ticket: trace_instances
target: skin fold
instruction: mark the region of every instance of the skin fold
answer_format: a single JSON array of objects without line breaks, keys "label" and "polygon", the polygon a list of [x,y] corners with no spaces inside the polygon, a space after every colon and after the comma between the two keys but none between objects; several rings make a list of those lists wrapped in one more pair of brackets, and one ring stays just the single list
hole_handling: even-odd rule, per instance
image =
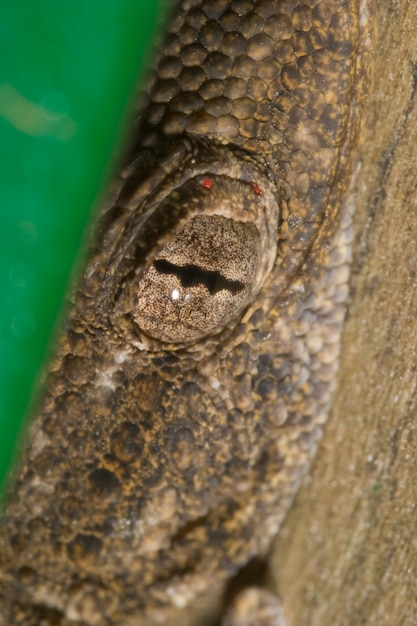
[{"label": "skin fold", "polygon": [[13,476],[0,534],[0,626],[140,626],[158,624],[186,624],[195,608],[205,611],[212,595],[254,557],[266,554],[315,451],[328,411],[336,370],[348,288],[352,209],[343,198],[350,180],[355,151],[360,138],[361,109],[369,81],[372,18],[365,0],[182,0],[174,13],[134,126],[130,164],[121,172],[113,197],[102,210],[85,269],[73,293],[72,306],[45,380],[43,396],[33,418],[20,464]]}]

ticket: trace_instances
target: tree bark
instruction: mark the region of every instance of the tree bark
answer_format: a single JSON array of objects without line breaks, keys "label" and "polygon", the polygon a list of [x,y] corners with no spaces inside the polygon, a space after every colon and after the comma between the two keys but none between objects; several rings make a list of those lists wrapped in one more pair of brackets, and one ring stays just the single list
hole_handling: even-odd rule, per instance
[{"label": "tree bark", "polygon": [[289,624],[293,626],[352,626],[361,625],[396,626],[417,624],[417,321],[417,103],[417,14],[415,0],[380,0],[377,7],[377,38],[374,56],[374,82],[369,99],[365,141],[361,154],[361,169],[355,189],[356,227],[350,301],[343,342],[338,386],[331,415],[312,471],[305,481],[276,543],[272,571],[275,585],[282,600]]}]

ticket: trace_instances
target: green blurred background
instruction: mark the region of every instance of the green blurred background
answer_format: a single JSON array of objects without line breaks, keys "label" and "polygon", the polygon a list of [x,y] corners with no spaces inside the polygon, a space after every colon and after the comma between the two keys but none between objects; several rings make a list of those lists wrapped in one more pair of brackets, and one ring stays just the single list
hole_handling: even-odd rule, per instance
[{"label": "green blurred background", "polygon": [[126,116],[150,40],[161,17],[163,0],[91,0],[53,1],[18,0],[0,3],[0,294],[0,475],[3,479],[9,465],[22,419],[27,410],[30,396],[51,335],[64,290],[89,216],[112,169],[117,144],[125,134]]}]

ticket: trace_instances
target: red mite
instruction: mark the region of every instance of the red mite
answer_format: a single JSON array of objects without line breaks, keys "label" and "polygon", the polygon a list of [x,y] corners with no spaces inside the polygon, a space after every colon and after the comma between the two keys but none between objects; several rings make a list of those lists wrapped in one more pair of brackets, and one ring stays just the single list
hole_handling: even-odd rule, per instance
[{"label": "red mite", "polygon": [[251,183],[252,188],[254,192],[258,195],[262,195],[262,189],[255,183]]},{"label": "red mite", "polygon": [[205,177],[202,182],[202,186],[206,189],[211,189],[213,186],[213,180],[209,178]]}]

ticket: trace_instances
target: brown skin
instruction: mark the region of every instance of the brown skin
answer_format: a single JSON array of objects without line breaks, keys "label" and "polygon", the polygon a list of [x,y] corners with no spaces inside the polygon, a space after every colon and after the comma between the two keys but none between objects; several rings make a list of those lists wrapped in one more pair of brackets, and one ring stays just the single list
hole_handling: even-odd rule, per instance
[{"label": "brown skin", "polygon": [[[103,214],[91,255],[46,383],[45,396],[35,416],[23,460],[12,487],[0,539],[1,572],[0,603],[3,624],[21,626],[140,626],[158,621],[186,624],[182,606],[193,606],[236,573],[251,558],[265,552],[278,529],[316,447],[329,406],[336,368],[347,293],[351,217],[342,197],[348,185],[361,123],[361,109],[369,78],[369,21],[363,1],[301,2],[260,0],[253,15],[251,3],[218,0],[187,7],[173,22],[147,106],[138,126],[134,163],[124,171],[117,199]],[[204,293],[200,280],[189,288],[171,266],[178,264],[185,247],[174,244],[178,233],[187,241],[200,230],[189,226],[190,220],[210,198],[221,215],[249,225],[243,230],[216,218],[212,243],[204,260],[189,249],[186,261],[208,272],[248,288],[234,313],[203,334],[189,342],[183,330],[173,339],[172,309],[168,320],[158,312],[153,282],[149,289],[140,289],[155,260],[169,261],[168,294],[178,287]],[[261,259],[242,276],[218,251],[220,243],[235,260],[243,251],[239,242],[250,234]],[[137,304],[150,293],[158,323],[144,331]],[[214,287],[205,294],[207,307],[218,311]]]},{"label": "brown skin", "polygon": [[367,131],[362,151],[362,169],[354,192],[357,202],[351,299],[344,335],[338,388],[324,439],[318,453],[311,477],[301,490],[287,518],[276,545],[276,580],[290,622],[300,626],[413,625],[417,623],[416,568],[417,561],[416,474],[417,442],[416,427],[416,325],[417,295],[415,283],[417,227],[415,211],[417,200],[416,172],[417,148],[416,54],[417,20],[414,2],[378,2],[378,41],[374,57],[374,85],[368,102]]}]

